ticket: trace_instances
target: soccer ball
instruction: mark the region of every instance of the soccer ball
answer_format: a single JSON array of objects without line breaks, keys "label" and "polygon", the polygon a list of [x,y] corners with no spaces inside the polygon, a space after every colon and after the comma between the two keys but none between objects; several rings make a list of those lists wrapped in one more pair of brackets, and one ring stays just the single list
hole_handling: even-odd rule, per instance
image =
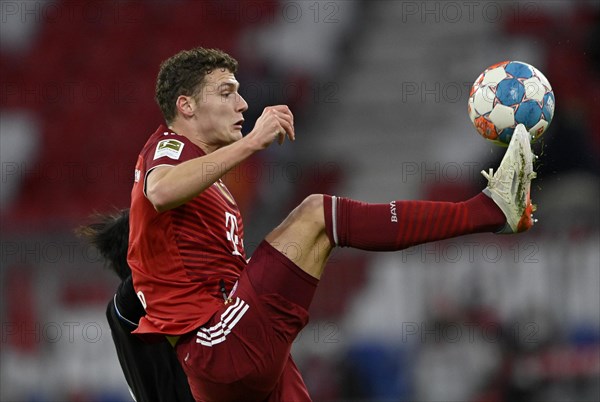
[{"label": "soccer ball", "polygon": [[509,142],[515,128],[518,124],[524,124],[531,135],[532,141],[536,140],[545,132],[553,117],[555,105],[555,99],[550,83],[540,71],[531,65],[518,61],[503,61],[487,68],[476,80],[471,88],[468,103],[468,115],[481,136],[497,144],[506,146]]}]

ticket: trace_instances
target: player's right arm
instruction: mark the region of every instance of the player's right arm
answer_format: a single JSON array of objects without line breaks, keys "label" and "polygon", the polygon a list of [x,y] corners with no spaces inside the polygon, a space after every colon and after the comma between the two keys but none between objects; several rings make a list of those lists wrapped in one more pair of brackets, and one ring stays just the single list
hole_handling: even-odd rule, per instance
[{"label": "player's right arm", "polygon": [[146,180],[146,196],[159,213],[179,206],[189,201],[206,189],[241,162],[256,152],[266,148],[277,139],[280,145],[287,136],[291,140],[295,139],[293,120],[293,115],[287,106],[280,105],[265,108],[251,132],[240,140],[200,157],[189,160],[175,166],[158,166],[148,173]]}]

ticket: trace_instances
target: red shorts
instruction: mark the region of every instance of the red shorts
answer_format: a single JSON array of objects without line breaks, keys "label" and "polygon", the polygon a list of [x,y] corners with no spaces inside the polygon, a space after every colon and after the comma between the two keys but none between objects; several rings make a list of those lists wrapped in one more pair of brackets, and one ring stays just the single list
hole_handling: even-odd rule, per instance
[{"label": "red shorts", "polygon": [[268,401],[303,402],[311,400],[301,376],[290,355],[291,345],[297,335],[308,322],[308,308],[319,281],[305,272],[266,242],[262,242],[231,292],[230,303],[226,304],[203,326],[192,332],[181,337],[176,347],[177,356],[185,371],[193,394],[197,401],[208,402],[237,402]]}]

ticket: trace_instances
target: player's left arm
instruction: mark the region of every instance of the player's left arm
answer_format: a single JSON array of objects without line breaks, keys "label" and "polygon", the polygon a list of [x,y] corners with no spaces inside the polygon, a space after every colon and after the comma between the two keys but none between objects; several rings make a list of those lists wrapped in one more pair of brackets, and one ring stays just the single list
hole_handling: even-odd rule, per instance
[{"label": "player's left arm", "polygon": [[295,139],[292,113],[286,105],[279,105],[266,108],[253,129],[248,135],[233,143],[208,154],[186,161],[174,166],[158,166],[150,171],[147,175],[145,184],[146,196],[159,213],[179,206],[191,200],[240,163],[255,153],[266,148],[276,140],[281,144],[286,136],[291,140]]}]

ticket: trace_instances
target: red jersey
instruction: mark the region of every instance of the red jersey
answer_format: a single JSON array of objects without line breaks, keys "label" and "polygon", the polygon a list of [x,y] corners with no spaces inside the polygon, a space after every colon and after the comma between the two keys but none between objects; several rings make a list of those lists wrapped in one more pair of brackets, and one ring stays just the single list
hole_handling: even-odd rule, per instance
[{"label": "red jersey", "polygon": [[185,334],[206,323],[223,303],[223,296],[220,290],[220,283],[222,279],[229,291],[246,265],[246,257],[243,245],[243,224],[239,210],[233,198],[220,179],[192,200],[178,207],[161,213],[157,212],[145,194],[145,183],[147,175],[153,168],[163,165],[174,165],[205,155],[201,149],[185,137],[173,132],[163,125],[147,141],[138,158],[131,198],[128,261],[131,268],[134,287],[146,311],[146,316],[142,318],[135,333],[177,335]]}]

